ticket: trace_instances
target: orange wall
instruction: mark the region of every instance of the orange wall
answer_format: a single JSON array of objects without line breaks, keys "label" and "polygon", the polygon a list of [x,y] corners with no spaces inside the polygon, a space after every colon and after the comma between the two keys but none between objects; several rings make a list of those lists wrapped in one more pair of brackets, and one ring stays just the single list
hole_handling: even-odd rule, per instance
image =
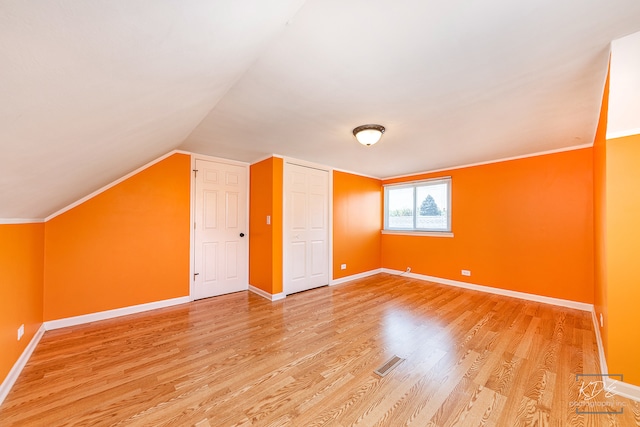
[{"label": "orange wall", "polygon": [[640,252],[640,193],[638,189],[640,183],[640,135],[608,140],[606,146],[606,269],[606,290],[608,310],[606,329],[608,334],[607,357],[609,373],[623,373],[625,382],[640,386],[640,368],[638,364],[640,357],[640,312],[637,305],[640,300],[640,264],[637,259]]},{"label": "orange wall", "polygon": [[[592,148],[564,152],[453,170],[445,172],[385,181],[387,183],[444,176],[452,176],[452,224],[453,238],[405,236],[384,234],[382,238],[382,265],[386,268],[402,270],[410,266],[415,273],[522,292],[588,303],[593,303],[593,167]],[[461,276],[461,269],[471,270],[471,277]]]},{"label": "orange wall", "polygon": [[190,155],[175,154],[49,221],[45,224],[45,271],[44,320],[52,320],[189,295],[190,213]]},{"label": "orange wall", "polygon": [[[382,201],[380,180],[360,176],[342,172],[334,171],[333,178],[333,278],[336,279],[381,268],[381,208]],[[340,264],[347,264],[347,270],[340,270]]]},{"label": "orange wall", "polygon": [[[32,224],[0,225],[0,382],[4,381],[7,375],[43,322],[43,304],[44,244],[44,234],[45,224]],[[17,330],[21,324],[25,324],[25,333],[21,340],[17,341]]]},{"label": "orange wall", "polygon": [[609,74],[607,74],[603,94],[602,104],[593,149],[594,162],[593,166],[594,180],[594,307],[597,319],[603,316],[605,327],[599,327],[606,357],[608,353],[608,338],[607,327],[608,323],[606,267],[606,141],[609,88]]},{"label": "orange wall", "polygon": [[[281,158],[273,157],[250,166],[250,226],[249,283],[253,286],[272,294],[282,293],[282,198],[283,162]],[[271,219],[271,224],[265,223],[268,215]]]},{"label": "orange wall", "polygon": [[273,236],[272,243],[273,265],[272,279],[273,287],[273,294],[283,293],[283,196],[284,174],[284,162],[282,158],[273,158],[273,209],[272,222]]}]

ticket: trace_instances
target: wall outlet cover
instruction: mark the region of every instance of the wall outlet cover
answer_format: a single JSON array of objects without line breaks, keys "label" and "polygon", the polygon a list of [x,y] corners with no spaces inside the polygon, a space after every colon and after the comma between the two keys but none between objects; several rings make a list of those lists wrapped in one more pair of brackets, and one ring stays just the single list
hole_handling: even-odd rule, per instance
[{"label": "wall outlet cover", "polygon": [[341,270],[346,270],[347,266],[347,264],[341,264]]},{"label": "wall outlet cover", "polygon": [[604,314],[600,313],[600,326],[602,329],[603,325],[603,315]]}]

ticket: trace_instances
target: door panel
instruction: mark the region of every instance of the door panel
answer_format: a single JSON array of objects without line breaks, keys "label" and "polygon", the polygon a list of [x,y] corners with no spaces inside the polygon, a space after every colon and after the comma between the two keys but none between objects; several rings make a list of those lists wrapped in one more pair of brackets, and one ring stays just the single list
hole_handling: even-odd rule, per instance
[{"label": "door panel", "polygon": [[203,258],[202,263],[204,267],[204,276],[203,280],[205,284],[209,285],[213,285],[217,280],[217,276],[218,254],[217,248],[218,244],[215,242],[210,243],[203,243]]},{"label": "door panel", "polygon": [[291,247],[292,249],[292,279],[297,280],[304,279],[306,276],[306,242],[293,242]]},{"label": "door panel", "polygon": [[239,246],[237,242],[226,242],[226,280],[238,278],[238,255]]},{"label": "door panel", "polygon": [[[248,289],[248,258],[247,215],[247,167],[243,166],[203,160],[196,160],[195,195],[194,254],[194,276],[193,295],[195,299],[204,298]],[[245,236],[239,237],[242,232]]]},{"label": "door panel", "polygon": [[290,164],[286,164],[285,182],[284,257],[285,262],[284,281],[284,293],[289,294],[310,289],[328,284],[328,242],[329,184],[327,171]]},{"label": "door panel", "polygon": [[226,226],[228,230],[234,229],[236,230],[238,229],[240,220],[239,215],[239,193],[226,192]]},{"label": "door panel", "polygon": [[216,191],[208,191],[204,190],[204,216],[203,227],[207,229],[217,229],[217,201],[218,195]]},{"label": "door panel", "polygon": [[326,259],[324,255],[325,250],[325,246],[324,241],[312,241],[311,244],[311,275],[316,276],[321,275],[325,273],[325,269]]}]

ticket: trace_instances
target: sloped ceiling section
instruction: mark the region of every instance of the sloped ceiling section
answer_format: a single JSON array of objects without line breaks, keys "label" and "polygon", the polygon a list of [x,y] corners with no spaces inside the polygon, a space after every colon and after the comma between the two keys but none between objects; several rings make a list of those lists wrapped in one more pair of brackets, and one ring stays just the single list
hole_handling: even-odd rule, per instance
[{"label": "sloped ceiling section", "polygon": [[[592,143],[600,105],[611,40],[640,30],[640,3],[636,0],[579,0],[519,2],[508,0],[471,1],[301,0],[83,0],[0,0],[0,218],[43,218],[174,148],[250,162],[274,153],[380,177],[430,170]],[[370,122],[386,125],[387,132],[380,143],[370,148],[360,147],[350,134],[355,126]]]},{"label": "sloped ceiling section", "polygon": [[178,146],[255,60],[262,50],[286,25],[304,2],[300,0],[263,1],[259,0],[148,0],[70,1],[0,0],[0,218],[43,218]]}]

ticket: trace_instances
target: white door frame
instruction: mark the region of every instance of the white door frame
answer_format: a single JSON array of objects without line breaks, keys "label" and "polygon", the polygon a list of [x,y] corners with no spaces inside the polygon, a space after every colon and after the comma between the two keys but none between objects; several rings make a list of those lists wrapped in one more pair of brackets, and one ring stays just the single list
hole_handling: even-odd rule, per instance
[{"label": "white door frame", "polygon": [[287,250],[286,239],[286,234],[288,218],[286,211],[286,180],[288,169],[290,164],[317,169],[328,172],[328,240],[327,260],[328,266],[328,285],[331,285],[333,281],[333,271],[332,267],[333,263],[333,171],[334,169],[328,166],[289,157],[283,157],[283,168],[282,209],[283,215],[282,240],[283,252],[282,256],[283,280],[283,286],[282,293],[285,298],[287,294],[286,284],[287,282],[287,254],[284,252]]},{"label": "white door frame", "polygon": [[247,285],[249,281],[249,247],[250,243],[249,234],[250,233],[249,226],[250,176],[250,164],[248,163],[210,156],[191,153],[191,160],[190,183],[191,188],[190,203],[190,257],[189,280],[189,300],[194,302],[195,298],[194,288],[195,284],[194,276],[195,272],[195,235],[194,231],[195,217],[195,204],[196,200],[195,177],[194,171],[196,168],[196,160],[201,160],[246,167],[247,173],[247,186],[246,190],[247,200],[247,208],[245,229],[247,237],[247,262],[246,269]]}]

